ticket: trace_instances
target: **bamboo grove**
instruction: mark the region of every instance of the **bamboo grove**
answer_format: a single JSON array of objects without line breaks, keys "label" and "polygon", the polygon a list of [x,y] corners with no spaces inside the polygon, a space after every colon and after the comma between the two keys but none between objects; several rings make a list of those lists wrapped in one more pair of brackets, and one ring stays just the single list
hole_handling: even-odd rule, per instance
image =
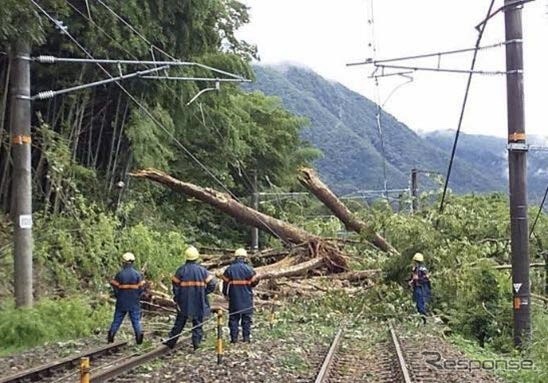
[{"label": "bamboo grove", "polygon": [[[260,184],[290,185],[296,181],[287,175],[317,156],[318,152],[299,139],[299,130],[307,123],[304,119],[291,115],[282,108],[278,100],[258,93],[246,93],[237,85],[223,85],[219,91],[206,93],[187,107],[188,101],[202,89],[213,85],[209,83],[164,81],[137,79],[123,82],[124,87],[146,108],[141,108],[114,84],[74,92],[45,101],[33,101],[32,120],[34,209],[50,216],[72,209],[82,195],[113,211],[133,192],[137,199],[150,198],[158,209],[169,196],[166,192],[141,187],[127,188],[128,172],[133,168],[153,166],[205,185],[224,186],[241,195],[251,194],[250,174],[257,172]],[[183,0],[115,1],[52,0],[40,2],[95,58],[157,60],[169,60],[173,57],[205,64],[249,78],[253,76],[249,62],[257,53],[255,47],[236,38],[235,31],[249,20],[247,8],[238,1],[226,0],[198,1]],[[10,51],[17,38],[31,42],[32,56],[85,57],[84,53],[27,1],[6,0],[0,11],[0,75],[2,86],[0,91],[0,201],[3,211],[9,212],[11,179],[9,125]],[[43,90],[60,89],[104,79],[106,75],[94,64],[33,64],[31,68],[32,95]],[[206,69],[185,68],[171,71],[170,75],[212,77]],[[108,66],[110,73],[128,73],[146,67]]]}]

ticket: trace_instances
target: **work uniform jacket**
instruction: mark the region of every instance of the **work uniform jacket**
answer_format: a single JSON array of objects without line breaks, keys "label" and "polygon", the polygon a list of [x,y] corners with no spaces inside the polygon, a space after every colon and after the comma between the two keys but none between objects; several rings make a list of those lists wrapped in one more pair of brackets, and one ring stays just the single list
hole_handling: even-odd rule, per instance
[{"label": "work uniform jacket", "polygon": [[202,266],[193,261],[187,261],[184,265],[180,266],[172,278],[172,282],[174,299],[178,305],[182,315],[186,317],[201,318],[208,316],[210,313],[210,309],[206,295],[214,291],[216,284],[215,278]]},{"label": "work uniform jacket", "polygon": [[252,267],[245,263],[244,259],[238,258],[225,270],[223,277],[223,295],[229,299],[229,311],[234,312],[251,313],[253,306],[253,296],[252,287],[256,286],[257,282],[254,280],[255,272]]},{"label": "work uniform jacket", "polygon": [[430,290],[431,286],[430,281],[428,277],[428,270],[424,264],[420,263],[413,268],[412,274],[413,272],[412,278],[410,282],[415,292],[419,293],[428,298],[430,295]]},{"label": "work uniform jacket", "polygon": [[141,273],[136,270],[131,263],[127,263],[120,272],[118,272],[114,278],[110,282],[116,298],[116,309],[123,311],[130,311],[139,309],[140,305],[140,297],[143,292],[145,282]]}]

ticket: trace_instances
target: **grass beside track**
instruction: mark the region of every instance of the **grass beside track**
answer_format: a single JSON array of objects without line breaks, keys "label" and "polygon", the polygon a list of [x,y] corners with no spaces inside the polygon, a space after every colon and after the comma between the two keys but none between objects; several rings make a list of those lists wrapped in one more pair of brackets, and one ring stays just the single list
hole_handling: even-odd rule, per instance
[{"label": "grass beside track", "polygon": [[6,355],[50,342],[62,341],[72,339],[82,338],[101,331],[104,332],[112,315],[112,307],[107,304],[99,304],[91,302],[88,298],[78,296],[64,299],[43,299],[30,309],[15,310],[13,302],[3,303],[0,307],[0,356]]}]

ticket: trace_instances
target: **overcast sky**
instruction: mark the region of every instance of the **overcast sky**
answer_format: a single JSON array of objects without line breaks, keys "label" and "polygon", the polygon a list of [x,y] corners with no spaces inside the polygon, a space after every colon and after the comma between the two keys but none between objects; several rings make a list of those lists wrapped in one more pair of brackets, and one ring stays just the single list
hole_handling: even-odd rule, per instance
[{"label": "overcast sky", "polygon": [[[346,63],[359,61],[372,56],[371,48],[372,34],[368,21],[370,13],[370,0],[241,0],[251,7],[251,23],[241,30],[240,37],[258,45],[261,62],[265,64],[288,62],[309,67],[326,78],[335,80],[375,101],[375,83],[366,77],[372,71],[370,67],[346,67]],[[463,48],[473,47],[478,36],[474,26],[485,17],[490,0],[373,0],[377,59]],[[421,72],[415,74],[413,82],[398,89],[385,105],[385,109],[417,132],[445,129],[456,129],[465,87],[467,75]],[[548,14],[547,0],[538,0],[525,5],[523,13],[524,37],[526,132],[548,136]],[[464,132],[502,136],[507,135],[505,76],[477,76],[473,80],[467,111],[463,126]],[[505,70],[504,47],[479,52],[476,69]],[[489,22],[482,45],[504,41],[504,21],[502,12]],[[469,69],[471,60],[471,52],[442,58],[441,67]],[[390,77],[380,80],[381,105],[390,93],[402,80]],[[427,61],[415,61],[415,65],[437,66],[437,58]],[[495,10],[503,4],[503,0],[496,0]]]}]

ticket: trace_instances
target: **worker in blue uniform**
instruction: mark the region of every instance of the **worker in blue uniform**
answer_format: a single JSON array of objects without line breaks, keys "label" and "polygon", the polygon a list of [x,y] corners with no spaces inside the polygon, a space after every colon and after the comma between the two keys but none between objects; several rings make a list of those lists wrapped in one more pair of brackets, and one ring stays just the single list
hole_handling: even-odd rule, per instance
[{"label": "worker in blue uniform", "polygon": [[199,256],[198,250],[193,246],[189,246],[184,253],[186,262],[176,270],[175,274],[172,278],[173,294],[173,298],[177,305],[178,310],[174,326],[169,334],[169,338],[163,342],[167,347],[174,348],[179,336],[188,320],[192,320],[192,344],[195,350],[199,347],[203,337],[202,321],[210,315],[210,308],[207,299],[207,295],[214,291],[217,283],[215,278],[202,266],[197,263]]},{"label": "worker in blue uniform", "polygon": [[246,263],[247,255],[247,250],[240,248],[235,251],[235,259],[225,271],[222,278],[223,280],[222,294],[229,299],[229,323],[231,343],[236,343],[238,339],[239,327],[241,322],[243,342],[250,342],[251,329],[253,309],[253,293],[252,289],[258,282],[255,278],[255,272],[251,266]]},{"label": "worker in blue uniform", "polygon": [[417,310],[420,315],[424,323],[426,323],[426,306],[430,298],[431,292],[431,286],[428,274],[428,270],[424,264],[424,256],[420,253],[416,253],[413,258],[414,264],[411,277],[409,283],[413,290],[413,300],[415,301]]},{"label": "worker in blue uniform", "polygon": [[134,268],[135,255],[129,252],[122,254],[123,267],[110,282],[116,299],[116,303],[113,321],[106,340],[110,343],[114,342],[114,338],[123,321],[124,317],[128,314],[132,324],[137,344],[141,344],[143,340],[143,333],[140,321],[140,297],[144,290],[145,282],[141,273]]}]

